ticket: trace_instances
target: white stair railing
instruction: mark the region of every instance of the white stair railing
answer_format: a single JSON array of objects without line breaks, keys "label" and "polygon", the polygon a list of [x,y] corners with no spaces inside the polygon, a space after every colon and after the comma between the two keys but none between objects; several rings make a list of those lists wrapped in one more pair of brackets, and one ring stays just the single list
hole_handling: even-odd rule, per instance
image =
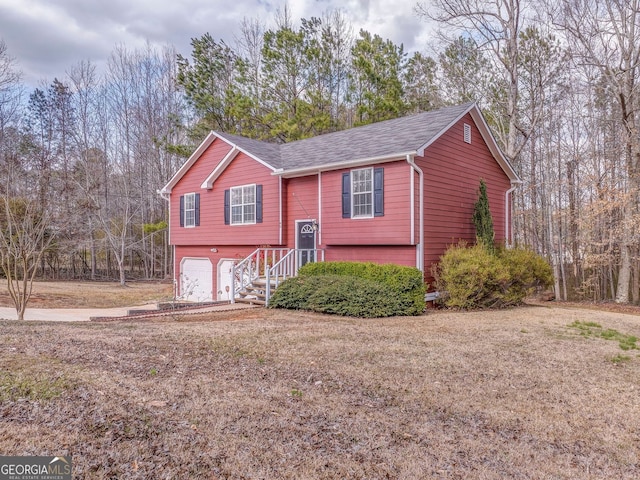
[{"label": "white stair railing", "polygon": [[272,289],[275,290],[280,284],[280,283],[288,278],[296,276],[299,268],[302,264],[320,261],[324,261],[324,249],[291,249],[287,254],[282,257],[279,261],[271,266],[266,268],[265,272],[266,282],[265,290],[266,300],[268,306],[271,295]]},{"label": "white stair railing", "polygon": [[231,303],[235,303],[235,299],[243,289],[252,284],[259,276],[264,276],[269,266],[278,263],[282,257],[288,253],[291,249],[283,248],[258,248],[245,258],[233,266],[231,270]]}]

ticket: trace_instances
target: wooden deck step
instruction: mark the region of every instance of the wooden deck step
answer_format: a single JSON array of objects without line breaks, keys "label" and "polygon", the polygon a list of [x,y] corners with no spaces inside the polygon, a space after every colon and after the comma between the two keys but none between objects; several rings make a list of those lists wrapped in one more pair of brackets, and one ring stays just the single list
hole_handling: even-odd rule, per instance
[{"label": "wooden deck step", "polygon": [[[262,277],[256,279],[249,285],[245,286],[243,290],[238,295],[234,302],[255,305],[266,305],[266,289],[267,285],[266,278]],[[272,294],[276,288],[276,284],[275,280],[270,280]]]},{"label": "wooden deck step", "polygon": [[235,299],[236,304],[237,303],[244,303],[252,305],[262,305],[262,306],[266,305],[266,301],[263,299],[247,297],[240,297]]},{"label": "wooden deck step", "polygon": [[[253,286],[266,288],[266,278],[261,277],[254,280],[252,283]],[[271,279],[270,282],[272,288],[275,288],[276,283],[275,279]]]}]

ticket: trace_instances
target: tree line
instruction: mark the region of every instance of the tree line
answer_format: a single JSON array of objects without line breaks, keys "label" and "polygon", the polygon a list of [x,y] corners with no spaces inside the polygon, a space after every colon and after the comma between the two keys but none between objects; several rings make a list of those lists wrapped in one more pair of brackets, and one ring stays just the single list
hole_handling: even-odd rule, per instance
[{"label": "tree line", "polygon": [[640,299],[639,181],[640,137],[638,130],[638,63],[640,59],[640,0],[431,0],[415,5],[415,14],[436,27],[428,51],[406,53],[403,46],[364,30],[357,30],[341,10],[295,22],[285,6],[266,24],[256,19],[244,19],[233,39],[216,39],[209,32],[192,40],[190,57],[178,54],[172,47],[129,50],[124,46],[115,47],[102,74],[86,60],[70,68],[66,76],[26,93],[17,65],[4,43],[0,43],[0,192],[5,198],[33,199],[47,214],[51,242],[39,263],[39,275],[57,278],[158,278],[172,275],[171,251],[167,242],[167,203],[156,194],[211,128],[272,142],[287,142],[346,128],[469,101],[477,101],[504,152],[524,182],[514,193],[514,241],[547,257],[554,268],[557,298],[582,298],[637,303]]}]

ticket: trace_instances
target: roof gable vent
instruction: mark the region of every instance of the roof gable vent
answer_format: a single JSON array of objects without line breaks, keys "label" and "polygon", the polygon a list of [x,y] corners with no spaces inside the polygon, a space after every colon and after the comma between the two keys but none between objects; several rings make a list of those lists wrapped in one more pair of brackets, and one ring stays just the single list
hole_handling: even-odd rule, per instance
[{"label": "roof gable vent", "polygon": [[471,127],[470,125],[465,123],[464,126],[464,142],[471,144]]}]

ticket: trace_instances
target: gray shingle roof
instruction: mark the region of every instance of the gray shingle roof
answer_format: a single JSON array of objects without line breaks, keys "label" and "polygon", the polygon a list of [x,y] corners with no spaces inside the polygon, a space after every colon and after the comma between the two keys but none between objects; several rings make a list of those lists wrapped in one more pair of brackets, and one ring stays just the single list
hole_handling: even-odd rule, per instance
[{"label": "gray shingle roof", "polygon": [[217,135],[244,150],[248,153],[272,166],[276,169],[283,168],[283,163],[281,157],[281,145],[248,138],[232,134],[215,132]]},{"label": "gray shingle roof", "polygon": [[389,120],[279,145],[225,133],[215,133],[248,153],[277,169],[289,170],[319,167],[326,165],[372,158],[389,156],[417,150],[434,138],[470,109],[473,103],[460,105]]},{"label": "gray shingle roof", "polygon": [[319,166],[362,159],[387,156],[416,150],[427,143],[461,115],[468,111],[472,103],[426,112],[349,129],[281,145],[285,170]]}]

